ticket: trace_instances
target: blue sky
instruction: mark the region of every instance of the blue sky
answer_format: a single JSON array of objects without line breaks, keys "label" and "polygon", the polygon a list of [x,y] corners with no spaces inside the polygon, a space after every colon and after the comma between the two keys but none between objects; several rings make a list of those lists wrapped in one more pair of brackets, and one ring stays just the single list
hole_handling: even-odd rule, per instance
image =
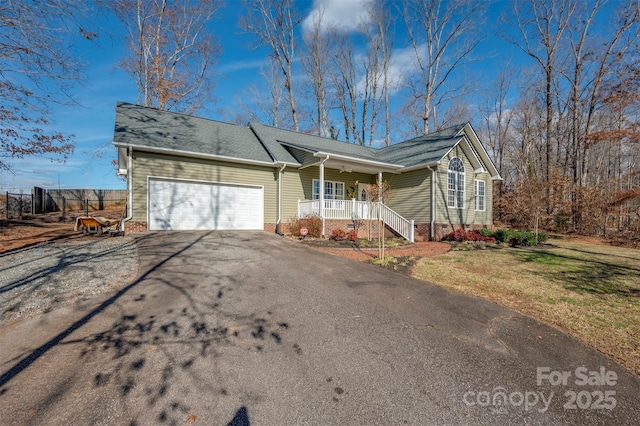
[{"label": "blue sky", "polygon": [[[79,37],[76,45],[78,54],[86,65],[84,83],[73,92],[80,105],[55,107],[54,123],[53,128],[66,134],[74,135],[75,151],[64,164],[34,156],[11,160],[15,173],[0,172],[0,190],[13,192],[28,191],[34,186],[46,188],[81,188],[126,189],[126,182],[115,175],[115,170],[111,162],[116,156],[116,148],[112,145],[116,103],[120,101],[136,103],[138,90],[132,77],[117,67],[124,56],[125,43],[121,36],[126,32],[118,20],[111,16],[101,16],[96,24],[107,32],[101,32],[96,43],[90,43]],[[234,90],[241,88],[250,78],[255,78],[256,70],[264,59],[265,51],[257,52],[247,47],[251,39],[237,28],[238,17],[242,10],[240,2],[231,0],[221,12],[214,29],[219,41],[224,46],[218,69],[221,75],[218,79],[218,86],[214,94],[220,100],[226,102],[235,97]],[[215,112],[208,111],[201,115],[217,119]]]},{"label": "blue sky", "polygon": [[[12,161],[16,174],[0,173],[0,190],[13,192],[21,190],[28,191],[34,186],[49,188],[84,188],[125,189],[126,183],[116,175],[111,162],[115,157],[116,151],[112,143],[116,101],[135,103],[137,99],[137,91],[132,77],[117,67],[124,55],[123,27],[115,17],[102,16],[97,26],[108,29],[109,34],[101,33],[96,45],[79,38],[77,45],[78,54],[87,65],[85,83],[74,92],[80,106],[56,107],[55,112],[55,129],[75,136],[75,152],[66,163],[51,162],[47,159],[32,157]],[[212,26],[219,43],[224,47],[217,68],[217,86],[213,94],[217,101],[216,105],[198,115],[225,121],[229,121],[238,107],[238,100],[250,85],[260,85],[264,82],[259,74],[261,66],[266,63],[268,52],[267,48],[251,49],[253,37],[243,33],[238,27],[238,19],[244,13],[241,2],[237,0],[229,0]],[[483,59],[475,64],[474,72],[484,74],[486,79],[491,80],[509,59],[516,66],[522,59],[516,48],[496,36],[498,17],[501,10],[510,6],[509,1],[499,1],[492,4],[489,16],[485,25],[488,37],[479,48],[478,56]],[[329,9],[325,16],[333,17],[334,21],[351,20],[361,7],[360,0],[317,0],[313,1],[297,1],[298,9],[307,17],[319,1],[326,1]],[[407,46],[396,41],[395,48],[396,60],[401,60],[402,52]],[[403,25],[399,20],[395,25]],[[336,12],[331,15],[333,6]]]}]

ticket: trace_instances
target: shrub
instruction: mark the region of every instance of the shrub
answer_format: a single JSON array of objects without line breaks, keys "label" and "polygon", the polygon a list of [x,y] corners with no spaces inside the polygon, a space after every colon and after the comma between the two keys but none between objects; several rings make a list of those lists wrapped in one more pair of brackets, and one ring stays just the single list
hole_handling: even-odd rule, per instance
[{"label": "shrub", "polygon": [[308,232],[308,236],[318,238],[322,236],[322,219],[317,215],[313,214],[301,218],[295,217],[290,219],[289,224],[289,228],[292,235],[297,236],[301,236],[300,229],[303,228],[307,228]]},{"label": "shrub", "polygon": [[513,236],[514,231],[507,229],[498,229],[494,231],[493,236],[499,244],[500,243],[506,243],[510,241]]},{"label": "shrub", "polygon": [[493,231],[489,229],[485,228],[483,228],[478,231],[481,235],[488,237],[493,237]]},{"label": "shrub", "polygon": [[331,235],[329,239],[337,241],[345,239],[346,235],[345,231],[341,230],[343,229],[335,228],[337,229],[333,229]]},{"label": "shrub", "polygon": [[494,238],[496,243],[508,243],[514,246],[516,245],[525,246],[533,246],[546,241],[548,237],[546,233],[539,232],[537,240],[534,232],[527,230],[501,229],[497,229],[493,231],[487,229],[483,229],[479,232],[485,236]]},{"label": "shrub", "polygon": [[547,235],[543,233],[538,233],[537,239],[534,232],[527,230],[519,230],[517,231],[513,231],[509,242],[512,246],[520,245],[521,246],[534,246],[547,240]]},{"label": "shrub", "polygon": [[348,232],[343,231],[342,229],[337,228],[333,230],[329,239],[332,240],[338,241],[343,240],[357,241],[358,240],[356,231],[355,230],[351,230]]},{"label": "shrub", "polygon": [[569,213],[563,212],[559,212],[554,218],[554,228],[562,232],[566,232],[568,229],[569,222],[571,217]]},{"label": "shrub", "polygon": [[468,231],[461,228],[457,230],[443,236],[442,239],[444,241],[465,242],[466,241],[481,241],[491,243],[495,243],[495,238],[490,236],[486,236],[477,231],[478,230]]}]

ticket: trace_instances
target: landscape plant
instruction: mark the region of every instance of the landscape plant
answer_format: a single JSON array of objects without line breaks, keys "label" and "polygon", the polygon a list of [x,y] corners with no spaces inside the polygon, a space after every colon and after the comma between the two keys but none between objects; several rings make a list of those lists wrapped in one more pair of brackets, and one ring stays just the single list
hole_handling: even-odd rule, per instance
[{"label": "landscape plant", "polygon": [[443,241],[461,242],[470,241],[480,241],[484,242],[495,243],[496,239],[492,236],[488,235],[484,235],[477,230],[472,230],[468,231],[461,228],[458,229],[442,237]]},{"label": "landscape plant", "polygon": [[298,237],[302,236],[301,231],[302,228],[306,228],[308,232],[307,236],[315,238],[320,238],[322,235],[322,219],[317,214],[312,214],[301,217],[294,217],[290,219],[289,224],[289,230],[291,234]]},{"label": "landscape plant", "polygon": [[507,243],[513,246],[534,246],[546,242],[548,238],[548,234],[541,232],[536,233],[529,230],[520,230],[499,228],[494,230],[482,229],[478,231],[482,236],[494,238],[496,243]]}]

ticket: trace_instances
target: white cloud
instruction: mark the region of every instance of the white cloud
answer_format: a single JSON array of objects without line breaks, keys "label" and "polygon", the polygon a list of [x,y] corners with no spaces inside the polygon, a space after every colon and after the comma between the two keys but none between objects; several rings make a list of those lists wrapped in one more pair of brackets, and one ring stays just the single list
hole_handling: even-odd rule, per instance
[{"label": "white cloud", "polygon": [[266,65],[267,61],[263,59],[257,60],[250,60],[230,62],[219,66],[218,71],[223,74],[232,73],[238,71],[248,70],[253,69],[259,69]]},{"label": "white cloud", "polygon": [[311,32],[319,19],[323,33],[329,30],[344,33],[354,32],[358,31],[358,25],[369,23],[369,16],[367,12],[367,5],[377,0],[314,0],[312,10],[307,17],[303,20],[302,25],[304,34]]},{"label": "white cloud", "polygon": [[[410,77],[417,72],[415,51],[410,45],[409,47],[399,48],[393,50],[387,76],[389,90],[389,94],[392,95],[402,90],[406,85]],[[363,75],[357,84],[358,93],[363,93],[365,82]],[[378,87],[383,86],[383,75],[379,75]],[[363,55],[359,55],[357,59],[358,63],[362,63],[365,59]]]},{"label": "white cloud", "polygon": [[389,65],[388,80],[390,84],[390,93],[392,94],[400,90],[411,75],[415,74],[416,70],[416,55],[413,47],[409,46],[409,47],[394,49],[392,53],[391,60]]}]

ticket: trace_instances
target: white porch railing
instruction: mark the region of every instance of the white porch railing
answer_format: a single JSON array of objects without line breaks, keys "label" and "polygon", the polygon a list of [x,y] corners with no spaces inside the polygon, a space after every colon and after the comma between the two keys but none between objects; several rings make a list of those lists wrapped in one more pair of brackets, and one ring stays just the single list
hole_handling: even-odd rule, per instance
[{"label": "white porch railing", "polygon": [[[380,219],[393,230],[411,242],[414,242],[414,221],[406,219],[385,205],[374,202],[359,201],[354,199],[352,200],[329,200],[324,200],[323,211],[325,219],[340,219],[344,220],[363,219]],[[313,214],[320,215],[320,200],[298,200],[298,217],[302,217]]]},{"label": "white porch railing", "polygon": [[[363,201],[351,200],[332,200],[328,199],[324,201],[324,215],[325,219],[342,219],[346,220],[361,219],[377,219],[377,214],[376,203],[371,203]],[[302,217],[313,214],[320,215],[320,200],[298,200],[298,216]]]},{"label": "white porch railing", "polygon": [[381,208],[380,212],[382,221],[392,229],[401,235],[408,240],[413,243],[414,241],[414,221],[406,219],[394,211],[384,204],[380,204]]}]

